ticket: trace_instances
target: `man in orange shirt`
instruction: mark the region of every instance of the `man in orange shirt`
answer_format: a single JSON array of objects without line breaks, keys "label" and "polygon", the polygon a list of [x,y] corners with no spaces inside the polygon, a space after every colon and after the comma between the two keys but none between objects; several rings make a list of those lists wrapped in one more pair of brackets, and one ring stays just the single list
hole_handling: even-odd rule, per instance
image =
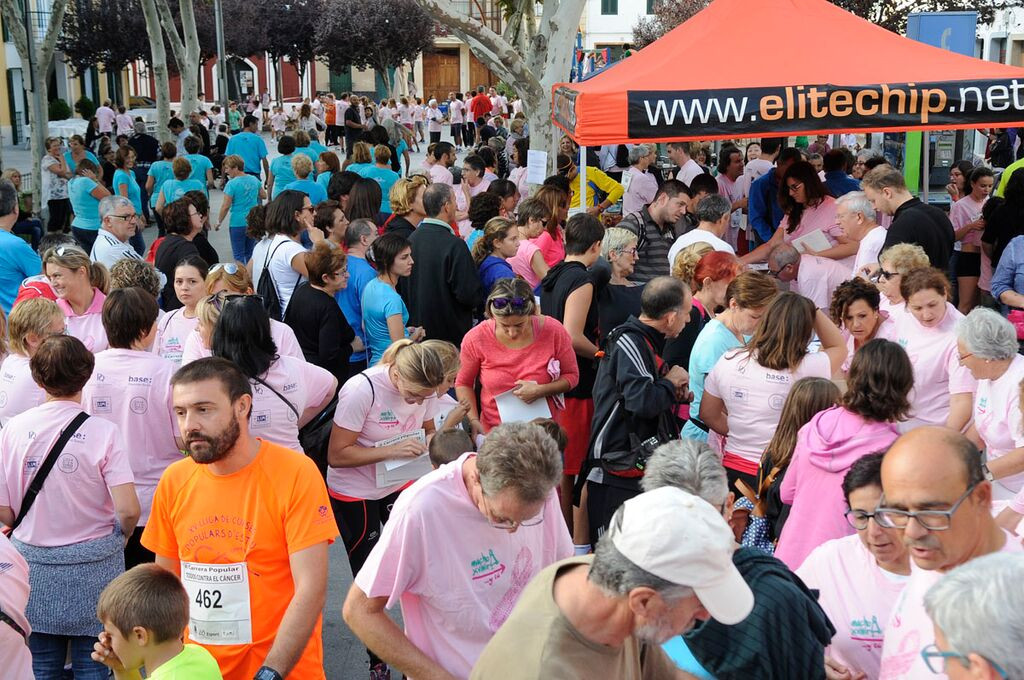
[{"label": "man in orange shirt", "polygon": [[324,680],[320,617],[326,597],[329,545],[338,535],[323,479],[312,461],[302,454],[250,436],[248,422],[252,401],[251,384],[234,363],[221,358],[205,358],[184,366],[172,379],[174,409],[189,456],[169,466],[155,491],[151,516],[141,543],[156,554],[156,563],[180,575],[190,599],[189,640],[203,646],[216,658],[225,680]]},{"label": "man in orange shirt", "polygon": [[324,120],[326,127],[325,143],[329,146],[335,146],[338,142],[337,110],[335,97],[333,93],[328,93],[323,97],[324,105]]}]

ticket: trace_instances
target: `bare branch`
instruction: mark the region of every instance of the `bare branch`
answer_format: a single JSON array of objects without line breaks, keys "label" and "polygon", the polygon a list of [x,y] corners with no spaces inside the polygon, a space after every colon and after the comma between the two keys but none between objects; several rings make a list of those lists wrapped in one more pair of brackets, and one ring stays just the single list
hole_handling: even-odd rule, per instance
[{"label": "bare branch", "polygon": [[179,34],[167,0],[155,0],[156,7],[158,11],[161,26],[162,26],[168,42],[169,42],[176,61],[180,69],[182,64],[186,62],[186,50],[184,42]]}]

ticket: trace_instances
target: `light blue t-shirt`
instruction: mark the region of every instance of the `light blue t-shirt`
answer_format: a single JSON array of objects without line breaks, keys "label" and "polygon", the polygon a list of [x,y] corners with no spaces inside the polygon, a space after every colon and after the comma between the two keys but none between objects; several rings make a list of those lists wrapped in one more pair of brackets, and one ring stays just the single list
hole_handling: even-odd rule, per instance
[{"label": "light blue t-shirt", "polygon": [[375,180],[380,186],[382,194],[382,199],[381,212],[388,213],[392,213],[389,195],[391,188],[399,180],[399,175],[392,170],[374,165],[362,176]]},{"label": "light blue t-shirt", "polygon": [[333,174],[330,170],[324,172],[317,175],[316,180],[317,184],[321,186],[324,190],[326,195],[330,180]]},{"label": "light blue t-shirt", "polygon": [[123,184],[127,186],[127,196],[132,203],[135,210],[138,215],[142,215],[143,206],[142,205],[140,188],[133,172],[126,171],[122,169],[116,169],[112,181],[114,194],[121,194],[120,188]]},{"label": "light blue t-shirt", "polygon": [[207,196],[209,196],[207,185],[207,177],[206,172],[213,169],[213,165],[209,158],[200,154],[187,154],[183,157],[188,160],[191,165],[192,170],[188,179],[197,181],[202,185],[202,189]]},{"label": "light blue t-shirt", "polygon": [[[70,151],[66,151],[63,155],[71,173],[75,172],[77,165],[73,159]],[[87,150],[86,153],[86,158],[90,160],[98,166],[100,165],[98,158],[92,152]]]},{"label": "light blue t-shirt", "polygon": [[[346,319],[357,335],[366,344],[362,321],[362,295],[369,282],[375,279],[377,275],[376,271],[364,258],[349,254],[346,261],[349,275],[347,286],[336,293],[336,299]],[[349,362],[358,362],[365,361],[366,351],[352,353]]]},{"label": "light blue t-shirt", "polygon": [[10,311],[16,298],[20,285],[24,279],[41,274],[41,263],[40,258],[22,238],[5,230],[0,230],[0,306],[6,313]]},{"label": "light blue t-shirt", "polygon": [[318,141],[311,141],[308,148],[316,152],[318,158],[321,153],[328,151],[329,149]]},{"label": "light blue t-shirt", "polygon": [[68,184],[68,192],[75,218],[72,222],[73,227],[86,230],[96,230],[100,228],[101,220],[99,214],[99,200],[90,194],[99,184],[95,181],[85,176],[79,176],[71,179]]},{"label": "light blue t-shirt", "polygon": [[326,189],[322,187],[316,182],[310,179],[306,179],[295,181],[286,186],[285,189],[300,191],[309,196],[311,203],[315,206],[327,199]]},{"label": "light blue t-shirt", "polygon": [[277,157],[270,162],[270,171],[274,177],[273,189],[271,199],[275,198],[290,184],[297,180],[292,170],[291,165],[292,154]]},{"label": "light blue t-shirt", "polygon": [[364,340],[369,352],[369,366],[376,365],[392,342],[387,325],[387,317],[401,314],[403,327],[408,323],[409,313],[403,300],[394,288],[374,277],[365,287],[362,297],[362,319],[365,336]]},{"label": "light blue t-shirt", "polygon": [[230,216],[229,227],[234,228],[247,226],[246,218],[250,210],[259,203],[259,194],[262,184],[260,180],[251,175],[243,174],[230,179],[225,185],[224,194],[231,197]]},{"label": "light blue t-shirt", "polygon": [[226,147],[226,155],[237,154],[243,158],[246,172],[259,174],[261,170],[261,161],[268,156],[266,144],[260,136],[252,132],[244,131],[231,136]]},{"label": "light blue t-shirt", "polygon": [[173,202],[183,197],[188,191],[201,190],[205,189],[203,183],[193,179],[179,180],[173,178],[164,182],[160,192],[164,194],[165,205]]},{"label": "light blue t-shirt", "polygon": [[154,184],[150,198],[150,207],[155,207],[164,182],[174,178],[172,167],[172,161],[164,160],[153,162],[147,175],[154,178]]},{"label": "light blue t-shirt", "polygon": [[[691,351],[689,364],[690,388],[694,395],[689,410],[691,418],[698,418],[707,375],[721,356],[729,350],[741,345],[733,333],[721,322],[713,318],[707,323],[698,336]],[[708,434],[687,420],[681,434],[687,438],[707,442]]]},{"label": "light blue t-shirt", "polygon": [[355,173],[362,177],[367,177],[367,170],[375,167],[373,163],[353,163],[344,169]]}]

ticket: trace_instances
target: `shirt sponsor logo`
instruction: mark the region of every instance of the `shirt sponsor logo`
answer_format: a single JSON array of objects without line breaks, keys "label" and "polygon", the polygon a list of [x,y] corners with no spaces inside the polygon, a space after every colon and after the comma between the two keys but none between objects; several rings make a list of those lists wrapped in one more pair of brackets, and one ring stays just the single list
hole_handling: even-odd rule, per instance
[{"label": "shirt sponsor logo", "polygon": [[381,411],[378,421],[378,423],[381,427],[388,428],[398,427],[399,423],[399,419],[391,409],[387,408]]},{"label": "shirt sponsor logo", "polygon": [[152,378],[147,376],[129,376],[128,381],[129,385],[152,385]]},{"label": "shirt sponsor logo", "polygon": [[74,455],[66,452],[65,454],[61,455],[57,462],[57,467],[63,472],[67,474],[71,474],[77,471],[79,463]]},{"label": "shirt sponsor logo", "polygon": [[765,376],[765,380],[770,383],[781,384],[789,384],[791,380],[791,376],[784,374],[768,372]]},{"label": "shirt sponsor logo", "polygon": [[986,414],[987,410],[987,397],[981,397],[978,401],[976,408],[976,412],[980,415]]},{"label": "shirt sponsor logo", "polygon": [[471,564],[472,572],[472,580],[477,581],[483,581],[490,585],[502,576],[506,568],[496,556],[492,548],[486,554],[482,554],[479,558],[472,560]]},{"label": "shirt sponsor logo", "polygon": [[289,383],[285,384],[282,391],[286,393],[293,392],[298,389],[298,383]]},{"label": "shirt sponsor logo", "polygon": [[8,396],[5,390],[4,392],[0,392],[0,407],[6,406],[8,402]]},{"label": "shirt sponsor logo", "polygon": [[94,413],[103,413],[108,414],[112,413],[112,405],[110,397],[92,397],[92,408]]},{"label": "shirt sponsor logo", "polygon": [[271,411],[254,411],[251,416],[250,421],[252,427],[259,428],[269,427],[271,424]]},{"label": "shirt sponsor logo", "polygon": [[129,401],[129,407],[132,412],[139,415],[145,414],[148,409],[148,401],[143,397],[135,397]]}]

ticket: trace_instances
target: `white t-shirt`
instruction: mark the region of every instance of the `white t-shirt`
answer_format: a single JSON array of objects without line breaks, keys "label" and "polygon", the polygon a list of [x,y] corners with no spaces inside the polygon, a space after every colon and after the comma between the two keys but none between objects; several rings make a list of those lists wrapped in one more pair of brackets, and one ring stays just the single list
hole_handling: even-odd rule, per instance
[{"label": "white t-shirt", "polygon": [[704,169],[695,161],[691,158],[681,167],[675,178],[676,179],[684,183],[688,188],[694,178],[704,173]]},{"label": "white t-shirt", "polygon": [[[298,418],[308,408],[323,403],[332,392],[335,381],[333,375],[324,369],[291,356],[280,356],[261,379],[275,390],[280,396],[260,382],[251,380],[253,395],[252,411],[249,421],[253,436],[301,452],[302,448],[298,440]],[[282,397],[294,406],[294,410],[287,405]]]},{"label": "white t-shirt", "polygon": [[254,285],[258,285],[265,263],[269,260],[269,271],[276,288],[280,302],[282,318],[287,308],[288,303],[295,289],[305,278],[292,268],[292,261],[295,256],[306,252],[304,246],[285,235],[279,234],[269,238],[263,238],[254,248],[252,257]]},{"label": "white t-shirt", "polygon": [[120,241],[115,235],[101,228],[97,233],[90,256],[93,261],[101,263],[109,269],[117,262],[123,259],[143,259],[129,243]]},{"label": "white t-shirt", "polygon": [[439,109],[432,108],[428,107],[425,112],[425,116],[428,122],[428,132],[441,132],[441,122],[443,118],[443,115]]},{"label": "white t-shirt", "polygon": [[[985,443],[988,461],[1001,457],[1014,449],[1024,446],[1024,436],[1019,401],[1020,384],[1024,378],[1024,356],[1018,355],[1014,356],[1008,370],[997,380],[978,379],[974,397],[973,418],[979,435]],[[999,479],[996,483],[1016,493],[1024,487],[1024,472]]]},{"label": "white t-shirt", "polygon": [[728,412],[729,434],[726,439],[724,450],[753,463],[758,463],[776,428],[786,399],[794,383],[804,377],[831,378],[831,366],[829,356],[823,352],[807,354],[798,367],[789,371],[774,371],[762,366],[744,350],[729,351],[719,359],[707,376],[704,391],[723,400]]},{"label": "white t-shirt", "polygon": [[471,498],[463,478],[463,465],[473,453],[468,453],[422,477],[400,495],[378,541],[354,581],[370,598],[388,597],[387,607],[401,603],[405,632],[411,643],[457,678],[466,678],[489,640],[509,616],[525,587],[542,568],[572,555],[572,544],[553,489],[548,495],[542,511],[543,520],[539,525],[519,527],[514,533],[492,527]]},{"label": "white t-shirt", "polygon": [[678,237],[670,248],[668,257],[670,270],[676,258],[683,249],[693,244],[702,242],[707,243],[716,251],[735,254],[734,248],[728,243],[711,232],[701,229],[694,229]]},{"label": "white t-shirt", "polygon": [[790,289],[812,300],[817,308],[827,311],[830,306],[833,292],[838,285],[851,278],[851,270],[838,261],[818,256],[802,254],[800,261],[799,279],[791,282]]},{"label": "white t-shirt", "polygon": [[47,170],[48,167],[57,166],[61,165],[61,160],[56,158],[49,154],[45,154],[41,160],[42,193],[41,197],[43,201],[66,199],[68,198],[68,181],[67,179]]},{"label": "white t-shirt", "polygon": [[449,109],[449,116],[451,124],[459,124],[464,123],[464,116],[465,104],[461,101],[456,99],[450,102]]},{"label": "white t-shirt", "polygon": [[188,336],[197,328],[199,321],[198,317],[189,318],[185,316],[184,307],[170,312],[158,321],[156,338],[153,347],[154,353],[178,366],[182,365],[182,359],[185,342]]},{"label": "white t-shirt", "polygon": [[860,242],[854,263],[853,271],[856,276],[865,265],[876,263],[887,234],[887,230],[880,226],[876,226],[865,235]]},{"label": "white t-shirt", "polygon": [[768,172],[773,171],[775,166],[772,161],[761,158],[746,162],[744,169],[744,176],[748,178],[750,183]]},{"label": "white t-shirt", "polygon": [[892,606],[902,591],[909,577],[883,571],[857,534],[827,541],[810,553],[796,573],[809,588],[819,590],[819,602],[837,631],[826,654],[851,670],[854,676],[861,671],[869,678],[877,678],[879,669],[884,632]]},{"label": "white t-shirt", "polygon": [[37,385],[31,375],[29,358],[22,355],[11,353],[5,357],[0,365],[0,427],[5,427],[9,419],[43,403],[46,397],[44,390]]}]

